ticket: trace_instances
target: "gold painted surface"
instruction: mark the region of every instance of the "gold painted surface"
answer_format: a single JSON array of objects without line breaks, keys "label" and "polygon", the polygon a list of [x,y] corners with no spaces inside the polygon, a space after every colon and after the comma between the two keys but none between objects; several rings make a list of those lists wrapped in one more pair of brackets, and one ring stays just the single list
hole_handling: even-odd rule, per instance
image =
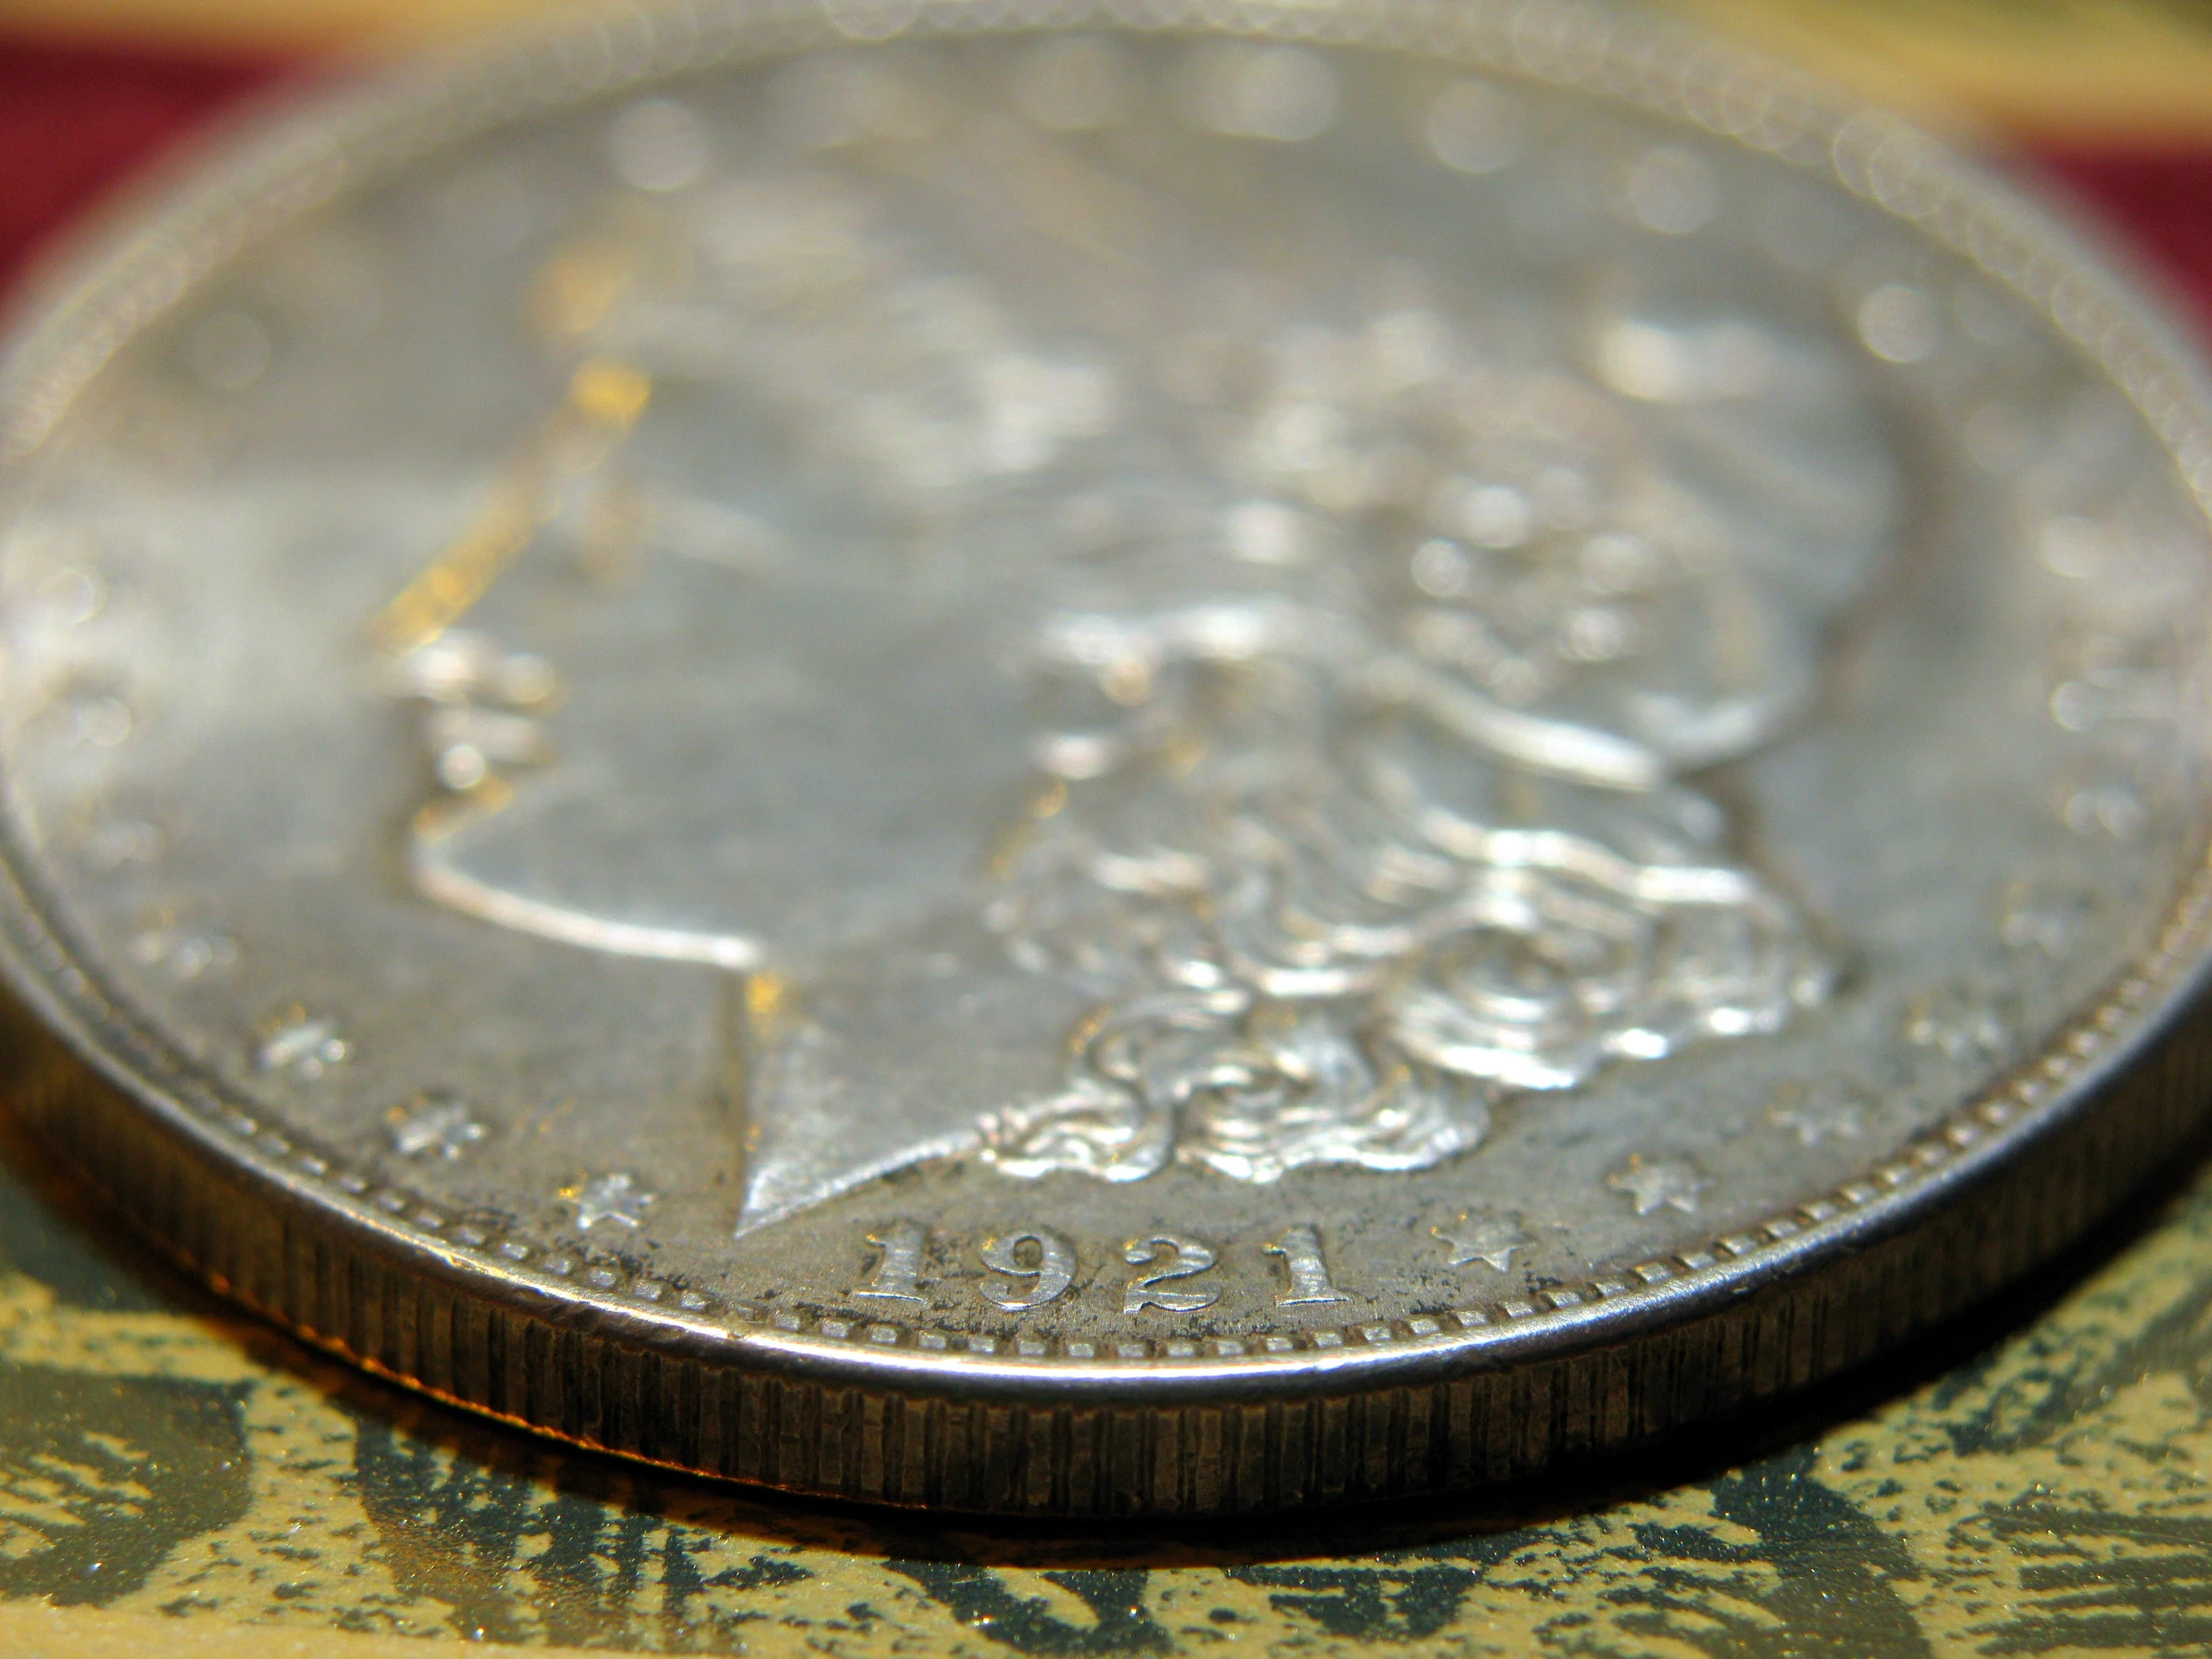
[{"label": "gold painted surface", "polygon": [[74,1659],[126,1654],[399,1656],[475,1641],[557,1651],[801,1654],[917,1659],[1222,1655],[1530,1654],[1592,1659],[1783,1659],[1788,1656],[2176,1654],[2212,1650],[2212,1174],[2169,1198],[2144,1230],[2083,1255],[2074,1283],[2050,1285],[1789,1422],[1748,1423],[1732,1444],[1682,1448],[1667,1460],[1438,1510],[1338,1515],[1292,1530],[1020,1534],[793,1503],[586,1458],[437,1408],[328,1365],[174,1279],[24,1146],[12,1145],[0,1170],[0,1653]]},{"label": "gold painted surface", "polygon": [[2212,139],[2212,7],[2199,0],[1673,0],[1672,10],[1802,65],[1874,101],[1901,108],[1936,125],[1982,127],[2038,139],[2126,143]]},{"label": "gold painted surface", "polygon": [[466,37],[489,28],[550,16],[591,0],[0,0],[0,29],[70,38],[122,40],[143,45],[290,53],[361,49],[374,53],[402,52]]},{"label": "gold painted surface", "polygon": [[[1660,0],[1669,10],[1798,61],[1859,94],[1908,110],[1938,125],[1991,128],[2041,139],[2135,142],[2212,138],[2212,7],[2201,0]],[[44,34],[260,51],[398,53],[573,8],[579,0],[0,0],[0,28]]]}]

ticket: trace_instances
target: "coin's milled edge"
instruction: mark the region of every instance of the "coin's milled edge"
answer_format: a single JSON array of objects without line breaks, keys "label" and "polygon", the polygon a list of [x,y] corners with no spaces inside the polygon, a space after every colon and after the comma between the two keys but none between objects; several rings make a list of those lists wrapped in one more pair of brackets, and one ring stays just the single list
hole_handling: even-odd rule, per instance
[{"label": "coin's milled edge", "polygon": [[[680,4],[631,12],[279,120],[182,201],[85,258],[0,365],[0,482],[29,456],[114,349],[257,239],[339,192],[476,132],[687,71],[843,41],[1094,25],[1148,32],[1199,31],[1405,51],[1603,96],[1818,173],[1958,254],[2046,317],[2120,389],[2178,461],[2186,485],[2212,518],[2212,399],[2174,334],[2041,211],[1894,116],[1841,107],[1815,86],[1743,49],[1590,5],[1394,0],[1327,7],[1170,0],[847,4],[832,14],[795,0],[749,6]],[[2152,949],[2093,1008],[1999,1086],[1824,1196],[1692,1250],[1630,1264],[1536,1294],[1278,1338],[1130,1344],[1056,1361],[894,1319],[774,1318],[461,1216],[379,1184],[220,1096],[89,974],[47,924],[20,849],[9,845],[4,909],[12,978],[114,1083],[134,1092],[101,1048],[120,1047],[169,1093],[151,1101],[176,1127],[222,1139],[276,1188],[313,1188],[385,1250],[497,1278],[531,1313],[615,1315],[601,1355],[643,1362],[656,1334],[833,1368],[881,1375],[885,1385],[927,1388],[929,1378],[896,1365],[902,1351],[955,1361],[959,1381],[1233,1374],[1246,1386],[1292,1360],[1301,1385],[1358,1376],[1372,1389],[1453,1355],[1467,1365],[1586,1322],[1595,1309],[1647,1308],[1653,1325],[1685,1317],[1689,1303],[1755,1290],[1839,1245],[1896,1246],[1939,1194],[1973,1180],[2022,1142],[2056,1143],[2097,1093],[2132,1093],[2114,1073],[2154,1048],[2158,1071],[2196,1078],[2202,1044],[2181,1025],[2212,933],[2212,868],[2186,880]],[[1997,1253],[1950,1290],[1919,1297],[1916,1328],[2037,1261],[2113,1201],[2196,1123],[2177,1076],[2129,1109],[2158,1120],[2092,1168],[2053,1178],[2057,1216],[2034,1247]],[[234,1250],[199,1251],[158,1225],[202,1272],[305,1335],[428,1391],[591,1443],[696,1468],[709,1460],[501,1409],[486,1388],[447,1385],[376,1339],[309,1316],[329,1301],[272,1285]],[[33,1109],[134,1210],[148,1195],[125,1136],[76,1133]],[[920,1502],[817,1470],[814,1478],[749,1477]],[[353,1242],[302,1239],[284,1218],[275,1260]],[[440,1315],[449,1324],[488,1317],[454,1301]],[[163,1180],[179,1199],[193,1178],[180,1163]],[[43,1091],[49,1102],[85,1097],[65,1085]]]}]

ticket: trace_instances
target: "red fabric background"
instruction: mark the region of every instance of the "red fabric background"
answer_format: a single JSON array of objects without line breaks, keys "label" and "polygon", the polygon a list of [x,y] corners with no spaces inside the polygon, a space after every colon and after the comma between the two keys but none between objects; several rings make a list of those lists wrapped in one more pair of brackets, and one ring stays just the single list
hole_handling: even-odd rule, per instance
[{"label": "red fabric background", "polygon": [[[41,44],[0,38],[0,288],[9,284],[41,244],[111,187],[229,104],[278,78],[279,65],[243,59]],[[2212,146],[2194,150],[2125,152],[2078,149],[2036,156],[2048,173],[2130,237],[2179,291],[2193,298],[2212,319]]]},{"label": "red fabric background", "polygon": [[2162,152],[2072,151],[2039,154],[2035,159],[2044,171],[2119,229],[2178,292],[2195,301],[2200,315],[2212,329],[2212,145],[2199,149]]},{"label": "red fabric background", "polygon": [[235,59],[26,44],[0,38],[0,288],[11,284],[25,263],[55,232],[112,187],[222,108],[274,79],[276,66]]}]

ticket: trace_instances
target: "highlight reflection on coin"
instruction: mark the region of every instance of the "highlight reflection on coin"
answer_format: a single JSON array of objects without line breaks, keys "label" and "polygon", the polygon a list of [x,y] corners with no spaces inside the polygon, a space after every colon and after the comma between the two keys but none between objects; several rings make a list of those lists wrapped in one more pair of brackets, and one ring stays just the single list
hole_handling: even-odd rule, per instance
[{"label": "highlight reflection on coin", "polygon": [[2203,629],[2212,440],[2196,385],[2131,299],[2024,208],[1884,117],[1844,114],[1732,54],[1571,7],[1133,12],[671,9],[300,114],[134,231],[18,341],[5,384],[0,583],[10,946],[21,986],[106,1079],[58,1069],[39,1119],[204,1272],[313,1337],[450,1397],[609,1448],[792,1487],[906,1502],[1075,1512],[1246,1509],[1462,1484],[1648,1436],[1848,1366],[2043,1259],[2173,1148],[2193,1118],[2185,1008],[2204,948]]}]

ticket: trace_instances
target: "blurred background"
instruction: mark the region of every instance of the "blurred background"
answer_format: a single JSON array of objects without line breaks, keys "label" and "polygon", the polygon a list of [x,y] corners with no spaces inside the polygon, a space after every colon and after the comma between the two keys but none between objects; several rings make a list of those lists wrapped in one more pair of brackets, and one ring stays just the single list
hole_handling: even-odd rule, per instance
[{"label": "blurred background", "polygon": [[[2120,229],[2179,291],[2212,311],[2212,4],[2205,0],[1667,0],[1664,10],[1732,34],[2056,182]],[[241,99],[278,83],[339,75],[546,14],[569,0],[0,0],[0,283],[11,283],[40,246],[114,184]]]}]

